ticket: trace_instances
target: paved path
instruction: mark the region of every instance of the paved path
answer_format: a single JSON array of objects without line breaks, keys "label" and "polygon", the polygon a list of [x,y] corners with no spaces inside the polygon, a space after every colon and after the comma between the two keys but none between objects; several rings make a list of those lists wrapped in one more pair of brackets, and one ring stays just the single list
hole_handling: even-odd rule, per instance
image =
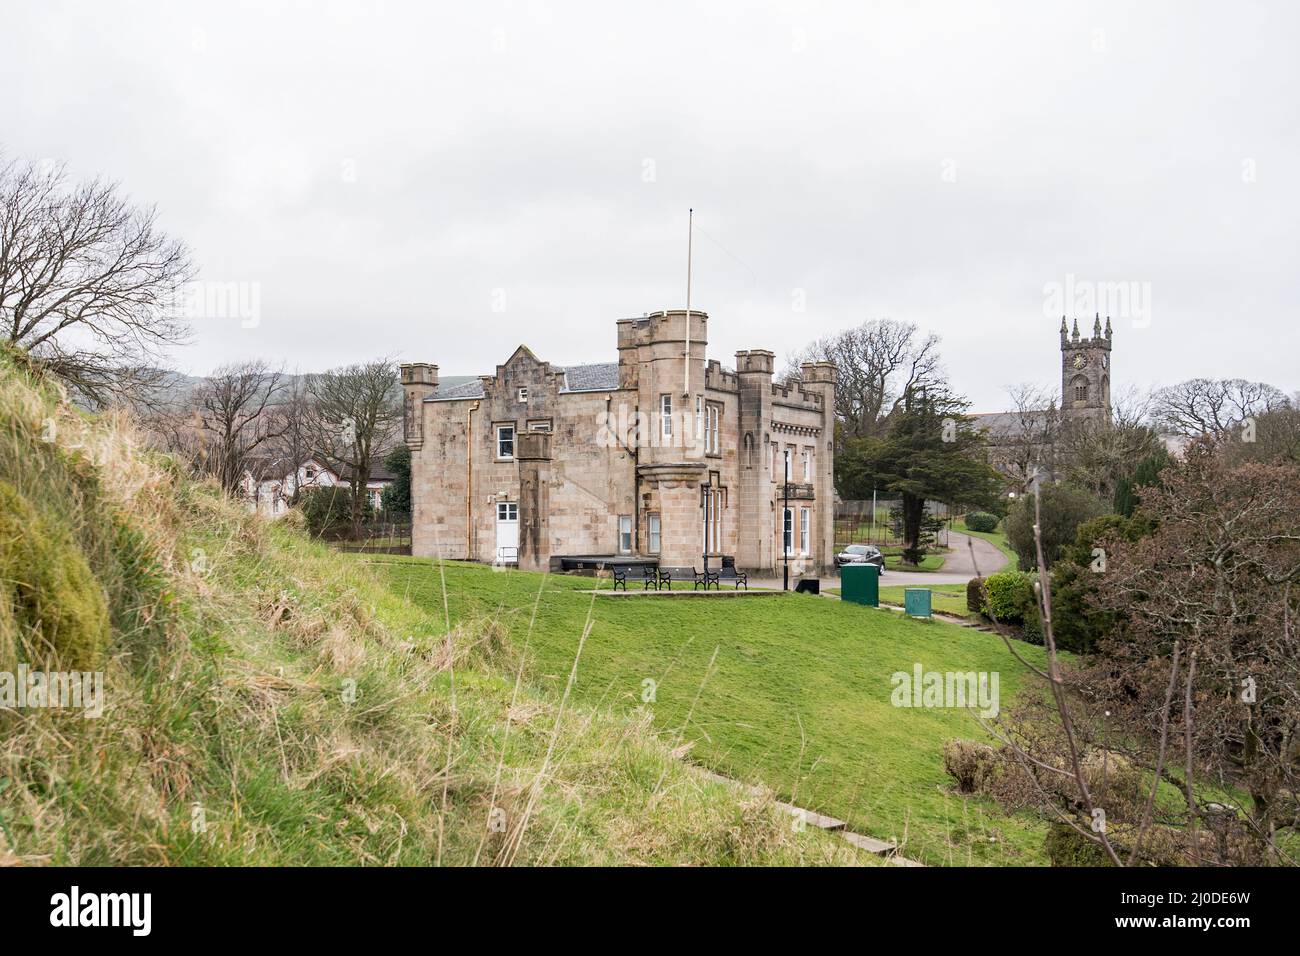
[{"label": "paved path", "polygon": [[[992,544],[982,539],[953,531],[948,533],[950,550],[942,570],[935,572],[887,570],[880,580],[881,586],[924,586],[964,584],[976,575],[976,565],[980,576],[986,576],[1002,569],[1009,563],[1008,558]],[[751,578],[751,584],[756,587],[781,588],[782,583],[779,576],[775,578]],[[823,589],[841,586],[838,576],[827,576],[820,578]],[[792,576],[791,589],[797,579]]]},{"label": "paved path", "polygon": [[942,569],[937,572],[922,572],[888,571],[881,579],[882,584],[893,585],[922,586],[926,584],[963,584],[977,575],[986,576],[1001,570],[1009,563],[1009,559],[992,544],[984,539],[955,532],[949,532],[950,551]]}]

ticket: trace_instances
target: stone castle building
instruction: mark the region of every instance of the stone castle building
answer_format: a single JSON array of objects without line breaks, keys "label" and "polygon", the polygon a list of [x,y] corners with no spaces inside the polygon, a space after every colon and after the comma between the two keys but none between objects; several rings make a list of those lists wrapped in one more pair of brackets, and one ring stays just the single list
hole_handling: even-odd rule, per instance
[{"label": "stone castle building", "polygon": [[[556,368],[521,345],[493,373],[456,385],[440,385],[437,365],[418,363],[402,365],[406,441],[412,452],[413,554],[511,564],[532,570],[559,566],[563,558],[599,556],[657,560],[661,566],[718,567],[725,555],[752,572],[776,571],[788,550],[792,562],[816,571],[833,565],[833,417],[836,368],[825,362],[803,364],[801,383],[784,386],[773,382],[774,354],[764,350],[738,351],[734,371],[706,358],[708,316],[700,311],[671,310],[617,322],[618,362]],[[787,466],[789,505],[784,503]]]},{"label": "stone castle building", "polygon": [[1077,317],[1071,332],[1063,315],[1060,327],[1061,383],[1061,401],[1045,409],[1022,409],[1006,412],[971,415],[976,427],[986,431],[992,463],[1016,482],[1024,482],[1036,467],[1043,467],[1048,474],[1055,474],[1059,447],[1069,429],[1086,428],[1109,423],[1112,418],[1111,393],[1111,357],[1113,333],[1110,318],[1106,319],[1104,329],[1098,313],[1091,338],[1081,338]]}]

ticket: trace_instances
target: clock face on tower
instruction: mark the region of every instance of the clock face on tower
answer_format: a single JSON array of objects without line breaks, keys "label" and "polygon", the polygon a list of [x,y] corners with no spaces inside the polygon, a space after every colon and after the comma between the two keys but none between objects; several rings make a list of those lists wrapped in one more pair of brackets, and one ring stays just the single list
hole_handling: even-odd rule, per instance
[{"label": "clock face on tower", "polygon": [[1077,369],[1082,369],[1086,363],[1086,359],[1081,353],[1075,356],[1072,365]]}]

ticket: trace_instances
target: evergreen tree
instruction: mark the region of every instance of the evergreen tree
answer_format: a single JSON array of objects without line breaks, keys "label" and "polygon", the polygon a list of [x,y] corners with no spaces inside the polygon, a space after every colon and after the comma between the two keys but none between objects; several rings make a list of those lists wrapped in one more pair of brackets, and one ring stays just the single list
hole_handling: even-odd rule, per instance
[{"label": "evergreen tree", "polygon": [[873,489],[898,496],[901,500],[903,537],[905,542],[904,561],[916,564],[923,558],[924,509],[927,501],[942,501],[950,504],[985,505],[996,499],[1003,480],[988,463],[984,438],[963,414],[969,404],[940,387],[910,390],[891,415],[884,436],[852,440],[836,462],[839,491],[843,498],[870,498]]}]

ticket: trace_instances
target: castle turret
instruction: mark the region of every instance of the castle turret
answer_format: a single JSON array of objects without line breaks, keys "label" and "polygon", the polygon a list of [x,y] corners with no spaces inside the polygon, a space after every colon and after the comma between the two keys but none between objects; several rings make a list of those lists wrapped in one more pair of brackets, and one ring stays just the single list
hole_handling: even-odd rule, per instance
[{"label": "castle turret", "polygon": [[[828,361],[801,364],[803,391],[821,396],[824,415],[820,445],[817,449],[818,466],[814,475],[814,496],[816,501],[833,502],[835,493],[833,468],[834,456],[834,423],[835,393],[838,376],[836,364]],[[811,557],[820,570],[828,572],[834,570],[834,521],[824,521],[819,526],[819,541],[813,546]]]},{"label": "castle turret", "polygon": [[424,399],[434,396],[438,387],[438,365],[426,363],[412,363],[400,365],[400,379],[404,394],[404,436],[407,444],[413,451],[423,446],[424,430]]},{"label": "castle turret", "polygon": [[[740,444],[740,487],[736,502],[740,528],[766,528],[771,520],[772,454],[770,449],[773,438],[769,424],[772,420],[774,352],[756,349],[734,353],[739,386],[738,415],[738,432]],[[736,561],[743,568],[769,568],[775,564],[775,542],[771,535],[745,535],[739,540]]]}]

